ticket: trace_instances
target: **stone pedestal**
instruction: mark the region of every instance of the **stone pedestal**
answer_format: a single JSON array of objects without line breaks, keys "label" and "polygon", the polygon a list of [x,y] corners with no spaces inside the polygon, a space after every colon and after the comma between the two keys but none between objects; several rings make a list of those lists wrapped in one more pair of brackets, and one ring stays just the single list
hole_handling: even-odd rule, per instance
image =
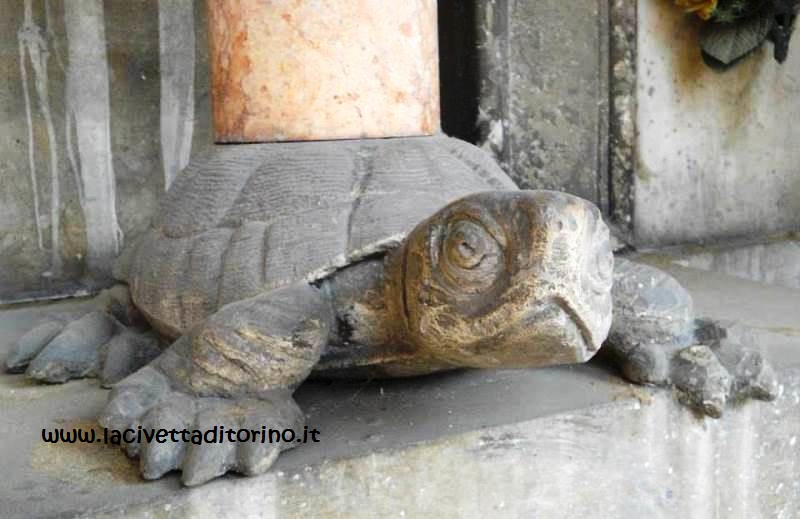
[{"label": "stone pedestal", "polygon": [[217,142],[258,142],[428,135],[439,130],[439,106],[437,17],[435,0],[407,0],[396,2],[369,0],[355,2],[336,0],[264,1],[256,0],[210,0],[208,4],[211,84],[215,137]]}]

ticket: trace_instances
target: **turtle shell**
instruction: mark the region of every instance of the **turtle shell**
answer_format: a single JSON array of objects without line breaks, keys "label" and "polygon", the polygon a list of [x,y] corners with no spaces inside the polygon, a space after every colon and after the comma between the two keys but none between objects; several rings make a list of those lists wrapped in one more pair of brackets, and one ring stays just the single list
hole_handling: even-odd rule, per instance
[{"label": "turtle shell", "polygon": [[121,276],[129,283],[134,303],[157,328],[168,335],[177,336],[225,304],[263,293],[299,280],[316,281],[353,262],[396,247],[414,226],[449,202],[471,193],[490,190],[516,190],[516,186],[484,152],[468,143],[443,136],[430,137],[265,144],[220,145],[195,158],[176,179],[164,197],[152,227],[137,240]]}]

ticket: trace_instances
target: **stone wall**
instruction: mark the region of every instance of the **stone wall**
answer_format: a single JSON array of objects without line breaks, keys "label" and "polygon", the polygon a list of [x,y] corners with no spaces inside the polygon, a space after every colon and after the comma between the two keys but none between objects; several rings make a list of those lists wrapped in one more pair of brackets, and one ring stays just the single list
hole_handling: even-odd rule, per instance
[{"label": "stone wall", "polygon": [[[439,0],[443,131],[482,146],[494,155],[521,187],[565,190],[592,200],[641,247],[800,230],[800,127],[793,123],[800,115],[800,37],[795,37],[787,64],[776,65],[766,48],[723,75],[704,67],[697,52],[697,22],[665,0],[584,0],[567,4],[553,0]],[[206,25],[204,3],[187,0],[84,1],[5,0],[0,11],[0,69],[7,80],[0,84],[0,303],[92,291],[107,282],[111,256],[149,222],[161,192],[191,155],[210,144]]]},{"label": "stone wall", "polygon": [[478,96],[476,122],[478,143],[491,152],[521,187],[565,190],[595,201],[609,218],[623,230],[632,244],[643,247],[754,236],[800,230],[800,127],[794,123],[800,114],[800,37],[794,37],[787,62],[780,66],[771,57],[771,43],[726,73],[714,72],[703,63],[698,49],[699,21],[694,15],[686,15],[669,0],[555,2],[546,0],[535,2],[488,0],[475,4]]},{"label": "stone wall", "polygon": [[800,229],[800,102],[800,37],[795,33],[786,63],[780,65],[773,60],[771,42],[726,73],[715,72],[704,65],[698,51],[698,23],[694,16],[685,16],[667,0],[639,0],[638,5],[638,76],[637,97],[638,161],[636,166],[634,223],[637,242],[643,245],[659,245],[721,239]]},{"label": "stone wall", "polygon": [[479,94],[480,98],[477,119],[479,144],[494,155],[500,164],[521,187],[565,190],[595,202],[608,212],[607,152],[608,148],[609,0],[580,0],[574,3],[555,0],[524,1],[520,0],[486,0],[476,4]]},{"label": "stone wall", "polygon": [[6,0],[0,8],[0,70],[5,81],[0,82],[0,302],[88,291],[108,282],[111,260],[121,245],[148,224],[160,193],[193,151],[210,143],[206,62],[205,12],[203,3],[189,0],[73,1]]}]

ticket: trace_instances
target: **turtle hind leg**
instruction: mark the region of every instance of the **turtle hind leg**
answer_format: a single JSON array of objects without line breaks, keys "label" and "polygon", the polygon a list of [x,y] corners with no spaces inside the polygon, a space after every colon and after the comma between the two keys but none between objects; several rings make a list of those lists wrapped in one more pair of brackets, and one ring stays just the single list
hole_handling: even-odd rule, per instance
[{"label": "turtle hind leg", "polygon": [[[329,301],[315,288],[301,282],[261,296],[226,305],[190,333],[180,338],[154,361],[114,386],[107,405],[100,417],[100,424],[109,429],[119,431],[136,428],[199,431],[205,432],[216,426],[253,431],[302,427],[303,415],[291,396],[294,388],[306,378],[318,360],[334,321]],[[296,443],[275,443],[256,441],[231,441],[226,437],[222,443],[193,442],[184,436],[177,441],[130,443],[124,446],[129,455],[139,457],[141,472],[146,479],[157,479],[170,470],[181,470],[184,485],[197,485],[231,471],[250,475],[261,473],[268,469],[281,450],[293,447]]]},{"label": "turtle hind leg", "polygon": [[129,374],[145,364],[159,353],[155,336],[140,334],[127,326],[139,326],[142,322],[132,304],[126,286],[119,285],[102,292],[92,302],[91,307],[82,312],[63,315],[53,315],[21,337],[6,359],[7,371],[15,373],[24,371],[30,377],[47,383],[61,383],[71,379],[102,375],[108,381]]},{"label": "turtle hind leg", "polygon": [[693,344],[677,351],[670,360],[669,382],[677,389],[683,402],[709,416],[720,417],[728,403],[744,401],[748,399],[771,400],[778,396],[780,388],[777,377],[770,364],[763,355],[752,333],[743,326],[734,324],[724,324],[708,321],[698,321],[699,329],[713,327],[720,332],[715,338],[698,334]]},{"label": "turtle hind leg", "polygon": [[684,404],[708,416],[720,417],[728,403],[748,399],[773,400],[779,392],[778,380],[771,366],[753,341],[743,338],[732,339],[724,337],[711,340],[700,337],[686,345],[646,343],[629,346],[611,345],[607,347],[615,364],[619,367],[624,378],[635,383],[675,388]]},{"label": "turtle hind leg", "polygon": [[741,326],[694,319],[692,299],[688,292],[666,273],[652,267],[619,259],[615,265],[614,304],[614,320],[609,338],[604,348],[619,367],[624,377],[633,382],[676,388],[682,402],[701,413],[714,417],[720,417],[729,402],[748,398],[769,399],[776,397],[778,385],[773,371],[756,346],[752,335]]}]

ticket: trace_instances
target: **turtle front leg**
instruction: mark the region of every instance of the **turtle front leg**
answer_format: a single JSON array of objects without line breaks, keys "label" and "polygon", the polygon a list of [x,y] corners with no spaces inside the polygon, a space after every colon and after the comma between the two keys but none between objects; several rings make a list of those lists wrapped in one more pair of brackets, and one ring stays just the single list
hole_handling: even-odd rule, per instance
[{"label": "turtle front leg", "polygon": [[721,416],[728,401],[750,398],[770,400],[777,396],[779,386],[772,368],[763,356],[753,336],[742,326],[695,319],[691,296],[674,278],[656,268],[622,259],[616,259],[612,294],[614,303],[612,328],[604,348],[610,352],[625,378],[636,383],[672,387],[678,390],[681,400],[690,407],[712,417]]},{"label": "turtle front leg", "polygon": [[200,484],[231,471],[252,475],[264,473],[282,450],[294,447],[295,443],[269,443],[269,439],[238,442],[227,436],[222,443],[198,443],[188,438],[194,430],[205,431],[221,426],[228,430],[247,429],[251,432],[273,429],[302,428],[303,414],[292,398],[292,392],[308,375],[318,360],[334,320],[329,302],[318,289],[303,283],[225,306],[192,331],[179,339],[158,358],[114,387],[108,403],[99,420],[104,427],[122,432],[140,426],[144,429],[190,431],[177,441],[132,443],[125,445],[128,455],[139,457],[141,474],[147,479],[155,479],[174,469],[182,470],[182,482],[190,486]]}]

